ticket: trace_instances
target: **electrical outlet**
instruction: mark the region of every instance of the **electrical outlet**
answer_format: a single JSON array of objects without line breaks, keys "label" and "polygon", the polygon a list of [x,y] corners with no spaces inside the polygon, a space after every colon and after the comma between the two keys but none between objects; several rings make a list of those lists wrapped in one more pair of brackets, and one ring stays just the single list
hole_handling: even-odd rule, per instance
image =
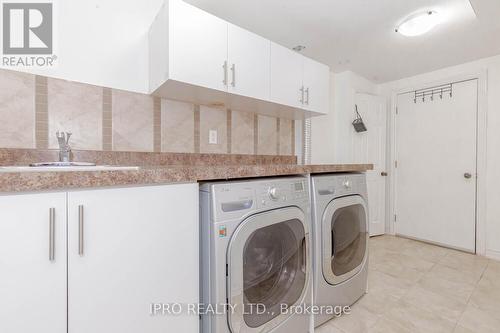
[{"label": "electrical outlet", "polygon": [[209,130],[209,144],[217,144],[218,142],[218,134],[217,130]]}]

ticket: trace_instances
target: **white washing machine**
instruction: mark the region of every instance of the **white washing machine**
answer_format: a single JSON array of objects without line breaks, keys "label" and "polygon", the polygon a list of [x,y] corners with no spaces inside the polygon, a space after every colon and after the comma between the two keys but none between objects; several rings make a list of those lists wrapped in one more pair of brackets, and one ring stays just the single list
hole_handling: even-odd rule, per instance
[{"label": "white washing machine", "polygon": [[[315,305],[324,306],[349,306],[353,304],[367,292],[369,223],[368,214],[366,179],[365,174],[336,174],[312,176],[311,181],[313,233],[313,267],[314,285],[313,300]],[[323,313],[314,316],[314,323],[316,327],[329,320],[334,316]]]},{"label": "white washing machine", "polygon": [[201,333],[308,333],[312,325],[311,316],[297,311],[285,311],[293,306],[310,305],[312,298],[312,267],[311,256],[309,179],[304,177],[290,177],[243,181],[208,183],[201,186],[200,194],[201,216],[200,220],[201,226],[201,303],[220,311],[211,311],[202,314]]}]

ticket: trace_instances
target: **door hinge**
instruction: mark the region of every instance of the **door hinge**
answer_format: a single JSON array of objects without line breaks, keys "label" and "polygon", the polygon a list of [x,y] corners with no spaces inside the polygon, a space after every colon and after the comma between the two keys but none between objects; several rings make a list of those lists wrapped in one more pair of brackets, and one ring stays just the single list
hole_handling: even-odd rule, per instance
[{"label": "door hinge", "polygon": [[396,109],[396,115],[398,115],[399,111],[397,106]]},{"label": "door hinge", "polygon": [[396,161],[394,162],[395,168],[398,168],[398,161]]},{"label": "door hinge", "polygon": [[397,222],[397,216],[395,213],[394,218],[394,222]]}]

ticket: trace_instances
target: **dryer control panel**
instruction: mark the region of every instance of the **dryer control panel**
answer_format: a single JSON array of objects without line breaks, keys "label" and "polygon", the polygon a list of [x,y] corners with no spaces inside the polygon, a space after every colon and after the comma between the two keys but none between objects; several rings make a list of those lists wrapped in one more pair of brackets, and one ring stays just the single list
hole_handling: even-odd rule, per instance
[{"label": "dryer control panel", "polygon": [[335,197],[352,194],[363,193],[366,186],[366,180],[364,175],[360,174],[338,174],[340,175],[324,176],[316,177],[316,181],[317,194],[322,195],[320,196],[326,195],[335,196]]}]

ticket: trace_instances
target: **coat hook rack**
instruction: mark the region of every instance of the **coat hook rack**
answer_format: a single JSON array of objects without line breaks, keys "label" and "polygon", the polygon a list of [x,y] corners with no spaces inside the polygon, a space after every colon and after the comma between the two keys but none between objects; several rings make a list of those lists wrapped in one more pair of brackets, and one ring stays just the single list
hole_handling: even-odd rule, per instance
[{"label": "coat hook rack", "polygon": [[444,94],[448,93],[451,99],[453,96],[453,84],[451,83],[449,84],[444,85],[423,89],[414,91],[414,103],[416,104],[419,99],[421,99],[425,104],[426,98],[426,97],[430,97],[430,101],[434,101],[434,95],[440,94],[439,95],[440,99],[443,99]]}]

